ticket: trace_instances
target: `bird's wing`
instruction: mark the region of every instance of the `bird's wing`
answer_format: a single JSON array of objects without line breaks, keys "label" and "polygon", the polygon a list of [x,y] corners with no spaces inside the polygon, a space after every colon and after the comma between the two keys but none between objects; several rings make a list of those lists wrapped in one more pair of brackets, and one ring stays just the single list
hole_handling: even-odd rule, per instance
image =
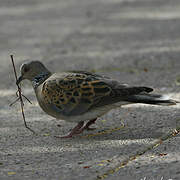
[{"label": "bird's wing", "polygon": [[102,78],[107,79],[111,79],[111,78],[104,75],[97,74],[92,72],[85,71],[81,71],[75,70],[77,71],[69,71],[70,73],[81,74],[82,74],[96,78]]},{"label": "bird's wing", "polygon": [[88,111],[88,110],[98,106],[104,106],[102,105],[112,104],[121,100],[125,96],[133,94],[138,94],[144,90],[138,88],[128,87],[127,85],[121,84],[117,81],[94,74],[86,72],[81,72],[76,73],[72,73],[56,74],[44,82],[42,90],[42,95],[46,103],[50,104],[56,108],[59,111],[65,115],[79,115]]}]

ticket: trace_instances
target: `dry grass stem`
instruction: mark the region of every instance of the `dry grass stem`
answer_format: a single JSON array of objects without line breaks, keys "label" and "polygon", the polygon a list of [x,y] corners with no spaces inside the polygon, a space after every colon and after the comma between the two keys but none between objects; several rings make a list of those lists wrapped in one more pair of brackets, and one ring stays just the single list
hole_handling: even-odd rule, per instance
[{"label": "dry grass stem", "polygon": [[[16,102],[20,100],[21,110],[22,114],[25,127],[35,134],[36,134],[29,126],[28,128],[25,118],[24,110],[23,105],[24,107],[23,98],[21,97],[24,97],[28,102],[32,104],[30,100],[22,94],[21,88],[20,85],[17,84],[18,89],[16,93],[17,98],[18,97],[15,101],[10,104],[10,106],[11,106],[16,103]],[[13,66],[15,77],[17,83],[17,75],[15,66],[14,62],[13,55],[10,55]]]}]

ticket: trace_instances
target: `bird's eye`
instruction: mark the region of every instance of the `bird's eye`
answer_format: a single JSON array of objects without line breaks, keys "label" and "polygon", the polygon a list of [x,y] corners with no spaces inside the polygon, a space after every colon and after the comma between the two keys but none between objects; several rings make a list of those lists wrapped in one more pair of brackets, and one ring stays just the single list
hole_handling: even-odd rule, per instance
[{"label": "bird's eye", "polygon": [[25,73],[29,71],[29,67],[26,65],[25,64],[22,68],[22,71]]},{"label": "bird's eye", "polygon": [[24,72],[28,72],[29,70],[30,69],[26,66],[25,68],[24,66]]}]

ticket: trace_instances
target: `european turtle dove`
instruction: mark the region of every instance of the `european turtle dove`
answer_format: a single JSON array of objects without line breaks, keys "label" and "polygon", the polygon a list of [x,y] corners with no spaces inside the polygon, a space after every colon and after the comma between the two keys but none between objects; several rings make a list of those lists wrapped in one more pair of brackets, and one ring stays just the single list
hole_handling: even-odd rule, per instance
[{"label": "european turtle dove", "polygon": [[[39,104],[42,109],[49,115],[59,119],[65,120],[69,122],[74,122],[79,123],[71,131],[67,136],[62,136],[67,138],[80,133],[84,131],[82,130],[88,129],[91,124],[95,123],[96,119],[104,114],[110,110],[127,104],[134,103],[141,103],[159,105],[172,105],[176,104],[176,101],[170,99],[160,95],[148,94],[154,90],[148,87],[139,87],[129,86],[126,84],[122,84],[118,81],[104,76],[88,72],[82,71],[77,71],[57,73],[51,73],[41,62],[37,61],[31,61],[31,62],[23,64],[20,69],[21,75],[17,81],[18,85],[22,80],[27,79],[31,81]],[[84,121],[89,121],[87,122],[84,126]]]}]

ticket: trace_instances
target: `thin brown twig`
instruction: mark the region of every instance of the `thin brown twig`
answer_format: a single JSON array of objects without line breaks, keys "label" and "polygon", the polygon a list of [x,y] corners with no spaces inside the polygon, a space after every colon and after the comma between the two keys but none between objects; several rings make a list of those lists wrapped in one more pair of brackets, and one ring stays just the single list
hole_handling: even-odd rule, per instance
[{"label": "thin brown twig", "polygon": [[17,89],[16,94],[16,96],[19,97],[18,94],[19,91]]},{"label": "thin brown twig", "polygon": [[[31,105],[32,103],[26,96],[22,94],[22,90],[21,93],[22,97],[24,97]],[[16,94],[16,95],[18,98],[19,100],[19,94],[18,96],[19,91],[17,89]],[[20,90],[21,88],[19,84]],[[13,104],[14,104],[14,103],[13,102]]]},{"label": "thin brown twig", "polygon": [[[19,96],[18,95],[17,93],[18,98],[9,105],[10,106],[14,105],[18,100],[20,100]],[[23,97],[31,104],[33,103],[25,96],[21,93],[22,97]],[[23,105],[24,107],[24,102]]]},{"label": "thin brown twig", "polygon": [[33,103],[25,96],[21,93],[22,97],[23,97],[31,104]]},{"label": "thin brown twig", "polygon": [[[24,95],[22,95],[20,86],[17,84],[18,90],[16,93],[17,97],[18,95],[18,99],[17,99],[12,103],[10,104],[12,105],[19,100],[20,100],[21,110],[22,114],[25,127],[35,134],[37,134],[29,127],[28,127],[25,119],[24,108],[23,107],[24,105],[22,97],[24,97],[31,103]],[[15,77],[17,83],[17,75],[15,66],[14,62],[13,55],[10,55],[13,66]]]},{"label": "thin brown twig", "polygon": [[8,105],[10,106],[14,105],[19,99],[19,96],[17,99],[10,104]]}]

